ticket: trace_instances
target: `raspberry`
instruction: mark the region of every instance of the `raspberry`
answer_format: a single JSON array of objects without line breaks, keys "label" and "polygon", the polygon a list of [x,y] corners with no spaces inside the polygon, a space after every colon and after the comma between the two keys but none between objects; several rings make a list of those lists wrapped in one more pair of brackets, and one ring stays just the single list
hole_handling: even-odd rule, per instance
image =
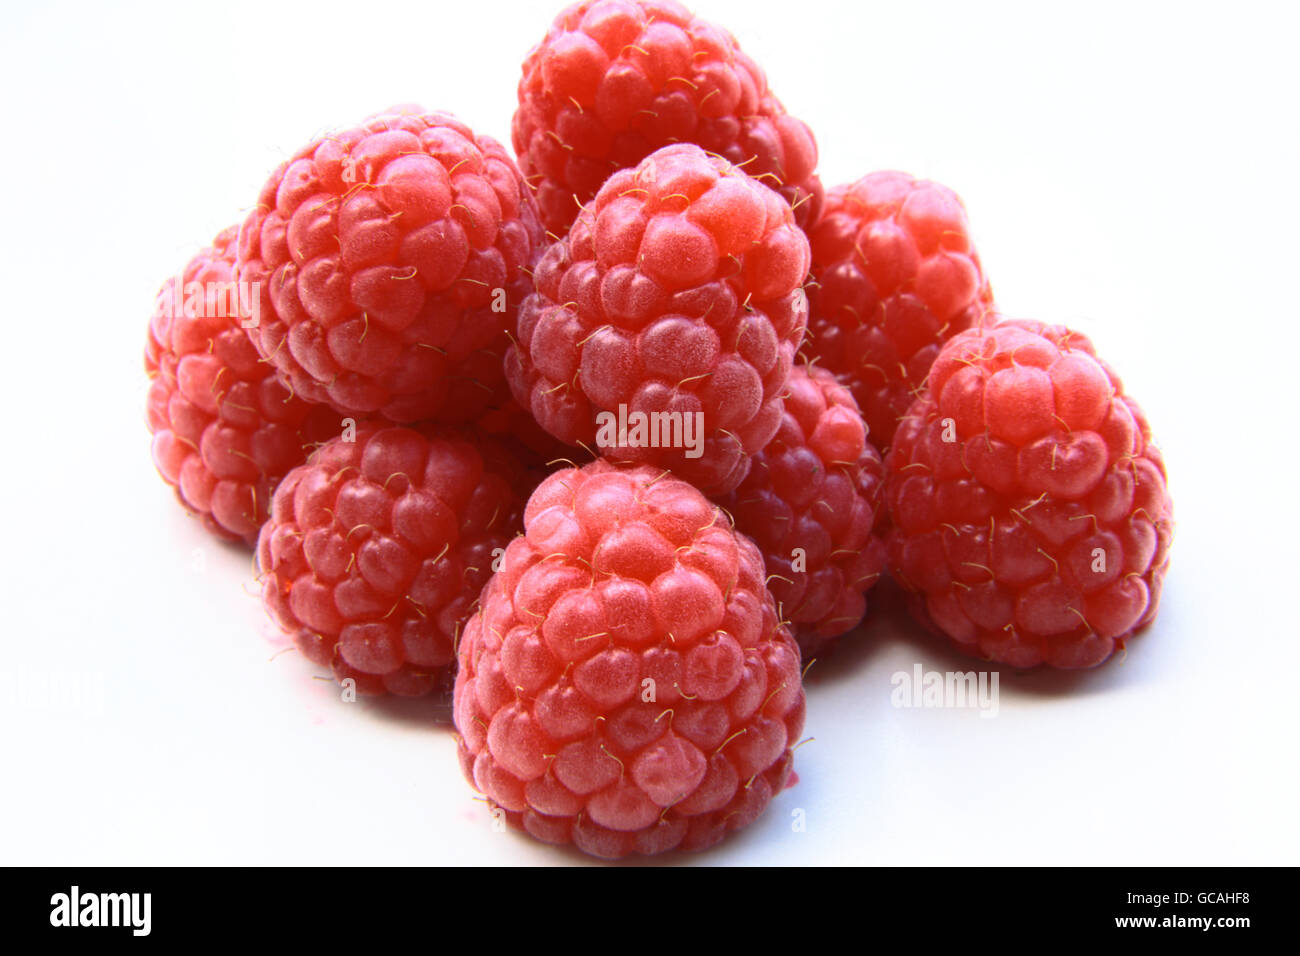
[{"label": "raspberry", "polygon": [[752,537],[762,550],[770,588],[781,612],[795,627],[795,635],[806,660],[822,650],[830,639],[853,629],[866,611],[865,593],[878,581],[885,563],[885,545],[872,531],[881,500],[885,472],[879,454],[867,440],[866,429],[851,394],[823,369],[796,365],[790,377],[780,428],[768,446],[754,458],[753,468],[739,489],[719,502],[733,514],[737,530]]},{"label": "raspberry", "polygon": [[[808,246],[788,207],[777,195],[724,160],[687,143],[658,150],[636,168],[616,172],[584,210],[566,239],[552,245],[536,268],[536,290],[520,308],[517,343],[506,355],[506,373],[517,401],[530,409],[543,427],[567,443],[596,447],[608,457],[668,467],[709,494],[733,490],[749,469],[749,456],[763,447],[779,426],[782,393],[806,325],[806,300],[801,287],[808,265]],[[635,416],[652,427],[638,433]]]},{"label": "raspberry", "polygon": [[1164,462],[1154,445],[1146,418],[1086,337],[1061,326],[1017,321],[961,333],[946,344],[933,365],[928,385],[901,425],[886,460],[886,498],[893,525],[889,541],[890,570],[905,587],[919,595],[922,615],[969,652],[1016,667],[1083,668],[1100,664],[1156,615],[1173,529]]},{"label": "raspberry", "polygon": [[763,584],[762,557],[751,541],[731,531],[724,515],[691,486],[649,466],[622,467],[601,461],[554,473],[534,491],[525,511],[526,534],[512,542],[461,639],[454,711],[462,766],[469,779],[511,823],[547,843],[568,844],[600,858],[706,848],[753,821],[787,782],[805,711],[798,651]]},{"label": "raspberry", "polygon": [[768,89],[763,71],[743,52],[729,32],[700,19],[670,0],[598,0],[572,5],[559,15],[544,38],[525,58],[512,130],[513,143],[524,173],[535,186],[543,222],[555,235],[562,235],[612,172],[633,166],[660,147],[674,143],[693,143],[724,157],[776,189],[797,210],[801,226],[813,219],[821,198],[816,141],[806,125],[788,114]]},{"label": "raspberry", "polygon": [[237,265],[240,280],[259,283],[265,305],[261,327],[249,332],[258,348],[299,395],[353,416],[378,412],[393,421],[471,421],[505,395],[501,358],[541,235],[531,194],[510,157],[495,140],[477,135],[450,115],[399,107],[356,128],[312,140],[272,175],[240,232]]},{"label": "raspberry", "polygon": [[258,561],[264,578],[263,599],[270,613],[312,663],[331,666],[337,679],[353,678],[359,693],[416,696],[433,691],[454,661],[454,640],[499,554],[519,528],[523,502],[521,469],[499,448],[487,442],[470,443],[453,431],[365,424],[357,428],[353,442],[345,435],[322,446],[306,464],[291,471],[276,491],[271,518],[258,540]]},{"label": "raspberry", "polygon": [[883,450],[890,444],[899,420],[907,411],[943,342],[980,321],[992,307],[992,294],[969,236],[967,214],[958,196],[945,187],[897,172],[878,172],[829,192],[822,212],[808,233],[812,252],[809,329],[805,353],[849,386],[868,424],[873,443]]},{"label": "raspberry", "polygon": [[159,292],[149,326],[144,365],[152,380],[147,399],[147,424],[153,436],[152,455],[157,468],[186,508],[200,516],[208,530],[221,537],[253,543],[269,513],[272,491],[287,471],[306,460],[309,449],[339,432],[339,415],[292,397],[257,354],[239,325],[244,308],[251,313],[251,302],[240,303],[238,288],[233,284],[234,247],[237,230],[231,226],[189,262],[179,277],[168,279]]}]

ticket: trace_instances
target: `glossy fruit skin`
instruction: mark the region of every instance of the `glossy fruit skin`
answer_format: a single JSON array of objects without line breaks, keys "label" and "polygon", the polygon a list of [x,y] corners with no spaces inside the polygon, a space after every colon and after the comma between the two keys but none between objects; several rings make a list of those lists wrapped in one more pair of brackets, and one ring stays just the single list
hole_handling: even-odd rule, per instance
[{"label": "glossy fruit skin", "polygon": [[614,171],[634,166],[658,148],[675,143],[694,143],[729,160],[778,191],[795,209],[801,227],[815,218],[823,187],[815,173],[818,147],[808,126],[789,114],[768,89],[765,75],[728,32],[701,19],[671,0],[597,0],[574,4],[559,14],[544,38],[525,58],[512,129],[513,144],[524,173],[535,187],[543,221],[552,234],[562,238],[578,213]]},{"label": "glossy fruit skin", "polygon": [[[583,212],[566,238],[550,247],[535,272],[536,290],[520,308],[516,340],[506,355],[506,374],[515,398],[551,435],[612,459],[667,467],[708,494],[727,493],[743,479],[753,454],[765,445],[778,428],[782,393],[804,332],[807,306],[802,286],[809,262],[807,242],[782,198],[731,164],[690,144],[659,149],[636,167],[613,175]],[[600,427],[622,408],[630,414],[677,416],[702,425],[703,441],[693,450],[680,442],[640,443],[633,431],[624,436]]]},{"label": "glossy fruit skin", "polygon": [[261,526],[269,515],[273,490],[281,479],[318,445],[341,431],[340,416],[329,409],[311,406],[286,390],[252,347],[241,327],[243,306],[232,286],[236,227],[225,230],[160,289],[149,324],[144,360],[150,380],[146,420],[152,436],[152,457],[159,472],[185,508],[200,517],[206,529],[220,538],[254,544]]},{"label": "glossy fruit skin", "polygon": [[753,538],[763,553],[770,588],[782,615],[789,621],[806,661],[828,650],[834,639],[858,626],[866,611],[866,593],[879,581],[885,565],[885,543],[873,530],[883,505],[884,468],[879,452],[870,444],[866,428],[851,394],[823,369],[796,364],[788,385],[780,428],[770,443],[756,456],[749,474],[736,492],[717,500],[732,514],[737,530]]},{"label": "glossy fruit skin", "polygon": [[947,340],[984,320],[994,307],[992,294],[971,238],[967,213],[959,197],[945,186],[895,171],[874,172],[851,184],[830,189],[817,221],[808,230],[812,253],[809,329],[803,352],[808,359],[836,374],[851,390],[869,426],[873,443],[884,451],[920,388],[936,355]]},{"label": "glossy fruit skin", "polygon": [[1019,320],[964,332],[948,342],[933,365],[928,385],[905,419],[886,458],[886,499],[893,527],[888,542],[892,576],[916,595],[915,611],[966,652],[1014,667],[1088,668],[1100,664],[1155,618],[1172,542],[1173,522],[1164,461],[1154,444],[1145,415],[1086,337],[1063,327]]},{"label": "glossy fruit skin", "polygon": [[733,532],[724,514],[688,484],[647,466],[619,466],[601,461],[554,473],[533,492],[525,514],[526,534],[511,543],[460,643],[454,709],[465,776],[511,824],[548,843],[567,844],[602,859],[706,848],[753,821],[787,782],[805,713],[798,651],[763,584],[762,558],[751,541]]},{"label": "glossy fruit skin", "polygon": [[518,305],[530,287],[529,272],[543,240],[531,193],[504,147],[449,115],[398,106],[355,127],[312,140],[273,173],[240,231],[237,266],[240,281],[258,284],[263,303],[260,327],[248,330],[255,347],[297,395],[353,416],[380,414],[394,422],[469,422],[507,397],[500,363]]},{"label": "glossy fruit skin", "polygon": [[304,466],[292,470],[276,490],[271,518],[262,529],[257,550],[266,609],[312,663],[330,667],[338,681],[352,680],[358,694],[422,696],[444,685],[453,666],[455,640],[480,591],[511,538],[518,532],[529,476],[506,450],[488,439],[472,438],[452,429],[367,423],[321,447]]}]

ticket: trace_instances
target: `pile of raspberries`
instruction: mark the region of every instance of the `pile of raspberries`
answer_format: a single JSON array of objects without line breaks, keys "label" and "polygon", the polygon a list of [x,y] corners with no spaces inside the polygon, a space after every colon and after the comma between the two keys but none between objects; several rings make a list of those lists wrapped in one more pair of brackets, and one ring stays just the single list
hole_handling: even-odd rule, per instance
[{"label": "pile of raspberries", "polygon": [[1014,668],[1091,668],[1106,662],[1156,616],[1173,530],[1165,467],[1143,412],[1085,336],[1066,327],[999,316],[960,199],[945,186],[888,171],[824,190],[812,131],[786,111],[732,35],[669,0],[585,0],[564,10],[524,61],[510,151],[450,114],[401,105],[306,144],[271,174],[245,221],[226,230],[161,288],[149,326],[147,418],[157,470],[211,533],[255,548],[265,608],[305,657],[358,694],[435,695],[451,687],[461,769],[501,819],[541,840],[606,858],[708,848],[753,821],[792,779],[792,754],[805,728],[804,672],[863,622],[869,592],[886,574],[907,593],[917,620],[977,659]]}]

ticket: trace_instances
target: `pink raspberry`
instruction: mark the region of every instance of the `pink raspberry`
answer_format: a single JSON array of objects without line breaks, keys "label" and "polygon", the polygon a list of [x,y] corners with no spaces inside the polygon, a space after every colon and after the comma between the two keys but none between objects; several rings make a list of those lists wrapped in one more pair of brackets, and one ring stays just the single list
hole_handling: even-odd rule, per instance
[{"label": "pink raspberry", "polygon": [[339,433],[339,416],[327,408],[313,407],[293,396],[277,381],[271,368],[262,362],[240,326],[244,310],[252,313],[251,302],[242,302],[233,275],[234,246],[237,231],[233,226],[219,234],[212,245],[195,256],[179,276],[171,278],[160,289],[150,321],[145,356],[146,370],[152,380],[147,399],[147,424],[153,436],[152,455],[159,473],[174,488],[183,506],[201,517],[206,528],[221,537],[253,543],[269,513],[273,489],[288,471],[305,461],[312,447]]},{"label": "pink raspberry", "polygon": [[259,284],[265,305],[260,328],[249,331],[258,348],[297,394],[350,415],[380,413],[394,421],[471,421],[506,395],[500,363],[519,302],[530,287],[528,273],[542,236],[530,192],[504,148],[449,115],[399,107],[358,127],[313,140],[273,173],[240,233],[237,267],[240,280]]},{"label": "pink raspberry", "polygon": [[731,530],[725,516],[687,483],[648,466],[622,467],[601,461],[554,473],[535,490],[525,510],[526,535],[511,542],[461,640],[455,694],[455,716],[462,767],[473,785],[512,823],[547,843],[568,844],[600,858],[706,848],[753,821],[789,779],[793,749],[805,719],[799,653],[764,586],[762,558],[752,542]]},{"label": "pink raspberry", "polygon": [[963,332],[947,343],[931,368],[929,383],[901,425],[886,459],[886,499],[894,527],[889,540],[890,571],[917,596],[921,615],[970,653],[1017,667],[1083,668],[1100,664],[1156,616],[1174,526],[1163,458],[1153,444],[1147,419],[1085,337],[1066,328],[1023,320]]},{"label": "pink raspberry", "polygon": [[434,689],[453,664],[455,638],[497,559],[519,527],[527,477],[507,453],[487,441],[471,442],[450,431],[362,424],[350,442],[346,434],[321,447],[306,464],[291,471],[276,490],[271,517],[258,541],[258,560],[264,580],[263,597],[269,612],[311,662],[331,667],[338,680],[353,678],[359,693],[417,696]]},{"label": "pink raspberry", "polygon": [[980,321],[992,307],[992,295],[970,237],[966,212],[959,198],[948,188],[897,172],[877,172],[829,192],[819,218],[809,231],[812,254],[809,327],[805,353],[849,386],[870,428],[873,443],[883,450],[889,445],[899,420],[908,410],[943,342]]},{"label": "pink raspberry", "polygon": [[765,449],[755,456],[752,470],[737,491],[719,501],[734,517],[737,530],[753,538],[762,550],[770,588],[782,614],[793,624],[805,661],[823,650],[832,638],[854,629],[866,612],[865,594],[878,580],[886,562],[884,541],[872,533],[883,490],[884,472],[880,455],[867,440],[867,432],[853,397],[826,370],[798,365],[791,374],[779,431]]},{"label": "pink raspberry", "polygon": [[[582,444],[607,457],[667,467],[708,493],[723,493],[736,487],[749,468],[749,456],[763,447],[779,427],[782,393],[805,328],[806,300],[801,287],[809,262],[806,238],[794,224],[790,208],[776,194],[729,163],[691,144],[660,149],[634,169],[621,170],[607,181],[565,238],[549,249],[535,271],[536,291],[520,308],[517,343],[507,352],[506,373],[515,396],[549,432],[572,445]],[[638,433],[637,420],[652,426]]]},{"label": "pink raspberry", "polygon": [[633,166],[661,146],[691,142],[724,157],[777,190],[795,208],[802,226],[815,216],[823,188],[815,173],[818,148],[809,127],[788,114],[768,89],[763,71],[743,52],[729,32],[696,17],[672,0],[588,0],[565,9],[524,61],[512,131],[513,143],[523,171],[536,187],[543,223],[559,237],[612,173]]}]

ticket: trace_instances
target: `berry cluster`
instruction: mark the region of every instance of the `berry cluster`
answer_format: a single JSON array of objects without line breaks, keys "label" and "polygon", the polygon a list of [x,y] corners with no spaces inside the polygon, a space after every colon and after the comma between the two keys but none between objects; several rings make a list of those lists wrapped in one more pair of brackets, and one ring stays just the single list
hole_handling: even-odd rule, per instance
[{"label": "berry cluster", "polygon": [[1016,669],[1096,667],[1156,617],[1174,527],[1164,465],[1143,412],[1081,333],[998,315],[961,200],[944,186],[889,171],[821,192],[813,133],[785,111],[734,37],[669,0],[585,0],[563,11],[522,65],[511,155],[449,114],[402,105],[308,143],[273,172],[240,230],[225,230],[160,290],[147,335],[148,420],[157,470],[214,535],[255,546],[265,608],[305,658],[362,695],[428,696],[451,690],[461,769],[499,818],[539,839],[605,858],[707,848],[755,820],[787,785],[805,717],[804,671],[864,621],[868,593],[886,574],[908,594],[918,620],[969,654]]}]

